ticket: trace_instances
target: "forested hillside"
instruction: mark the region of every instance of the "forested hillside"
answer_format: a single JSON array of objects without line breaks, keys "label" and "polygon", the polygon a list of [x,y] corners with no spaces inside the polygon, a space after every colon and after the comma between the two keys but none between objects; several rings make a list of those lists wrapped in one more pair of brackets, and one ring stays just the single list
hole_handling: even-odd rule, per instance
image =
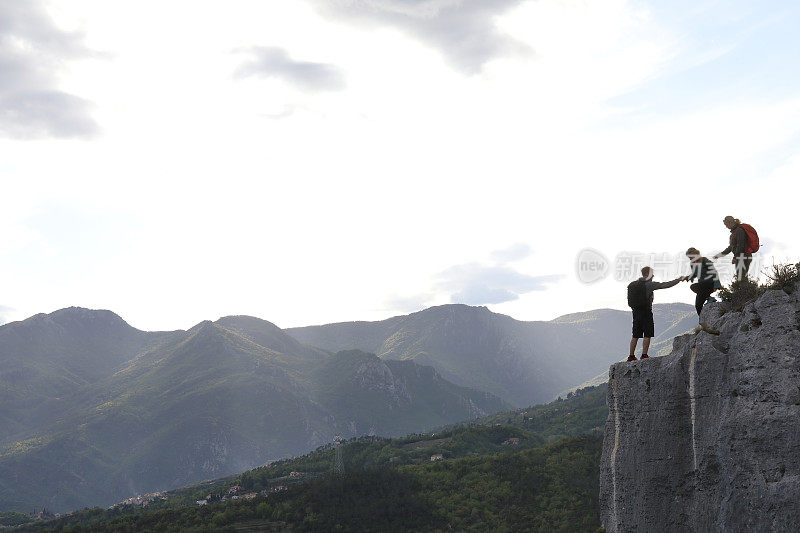
[{"label": "forested hillside", "polygon": [[599,525],[598,494],[600,439],[598,428],[606,418],[605,387],[578,391],[566,400],[528,409],[507,412],[425,434],[413,434],[401,439],[370,437],[352,439],[342,446],[345,474],[332,473],[335,450],[328,445],[310,454],[232,476],[187,487],[167,494],[167,499],[144,507],[120,506],[110,511],[98,509],[83,511],[52,521],[25,525],[25,530],[73,530],[86,527],[96,531],[278,531],[289,529],[303,531],[471,530],[595,531]]}]

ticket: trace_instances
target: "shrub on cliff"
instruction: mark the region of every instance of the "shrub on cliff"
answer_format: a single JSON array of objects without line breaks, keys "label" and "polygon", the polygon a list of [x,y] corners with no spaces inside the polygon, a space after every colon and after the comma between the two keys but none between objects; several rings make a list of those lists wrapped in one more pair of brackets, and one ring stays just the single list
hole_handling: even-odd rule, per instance
[{"label": "shrub on cliff", "polygon": [[795,264],[780,264],[774,265],[764,274],[769,281],[766,285],[767,289],[783,290],[789,294],[793,292],[800,281],[800,263]]},{"label": "shrub on cliff", "polygon": [[781,290],[791,294],[800,284],[800,263],[795,264],[787,263],[785,264],[774,264],[768,269],[763,272],[766,278],[765,283],[759,285],[757,282],[747,277],[741,280],[735,280],[719,291],[719,297],[730,305],[731,310],[740,310],[748,303],[756,299],[768,290]]},{"label": "shrub on cliff", "polygon": [[741,280],[735,280],[727,287],[723,287],[719,292],[719,297],[725,302],[730,304],[731,309],[735,310],[739,310],[743,308],[745,304],[754,300],[764,293],[765,288],[761,286],[755,281],[746,277]]}]

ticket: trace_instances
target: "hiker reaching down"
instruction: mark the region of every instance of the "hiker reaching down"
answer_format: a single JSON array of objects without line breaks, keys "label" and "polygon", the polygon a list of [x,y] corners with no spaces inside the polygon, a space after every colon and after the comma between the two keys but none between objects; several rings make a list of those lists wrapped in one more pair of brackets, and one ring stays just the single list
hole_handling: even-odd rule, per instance
[{"label": "hiker reaching down", "polygon": [[736,280],[741,280],[747,276],[750,265],[752,261],[752,254],[756,252],[759,248],[759,238],[755,229],[748,224],[744,224],[740,220],[729,215],[723,219],[723,223],[730,231],[729,246],[719,253],[713,256],[714,260],[733,252],[733,257],[732,262],[736,267]]},{"label": "hiker reaching down", "polygon": [[628,285],[628,303],[632,310],[633,325],[632,330],[632,338],[630,344],[630,354],[627,361],[636,361],[635,352],[639,338],[643,338],[642,359],[648,358],[648,352],[651,340],[654,335],[654,322],[652,310],[652,304],[655,290],[669,288],[674,286],[681,281],[688,279],[685,275],[665,283],[653,281],[654,272],[651,267],[647,266],[641,269],[642,277]]},{"label": "hiker reaching down", "polygon": [[686,255],[689,259],[692,272],[688,279],[691,281],[697,279],[698,283],[693,283],[690,288],[697,294],[695,305],[698,315],[700,315],[704,305],[711,297],[712,293],[721,287],[718,274],[712,262],[701,254],[696,248],[691,247],[686,251]]}]

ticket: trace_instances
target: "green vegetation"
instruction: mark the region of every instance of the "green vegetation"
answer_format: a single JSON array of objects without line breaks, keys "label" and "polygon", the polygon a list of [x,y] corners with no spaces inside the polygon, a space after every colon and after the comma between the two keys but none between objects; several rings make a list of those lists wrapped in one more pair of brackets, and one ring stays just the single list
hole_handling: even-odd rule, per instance
[{"label": "green vegetation", "polygon": [[27,514],[13,511],[9,511],[7,512],[0,512],[0,526],[14,526],[26,523],[31,520],[31,516]]},{"label": "green vegetation", "polygon": [[800,281],[800,263],[795,264],[775,264],[764,273],[768,281],[766,285],[768,289],[777,290],[783,290],[789,294],[793,292]]},{"label": "green vegetation", "polygon": [[530,531],[595,531],[599,524],[598,499],[599,491],[598,476],[602,439],[595,437],[567,438],[551,445],[517,452],[486,457],[464,458],[452,462],[432,463],[421,468],[421,481],[450,529],[461,531],[473,529],[497,531],[525,530]]},{"label": "green vegetation", "polygon": [[534,433],[549,442],[568,436],[574,436],[589,433],[598,433],[604,426],[608,411],[606,404],[606,396],[607,386],[603,385],[581,389],[568,393],[566,400],[559,400],[544,405],[531,407],[527,409],[493,415],[486,418],[487,423],[500,423],[509,424]]},{"label": "green vegetation", "polygon": [[291,528],[297,531],[467,531],[471,530],[514,531],[596,531],[599,524],[598,493],[598,470],[602,443],[599,437],[572,437],[549,445],[485,456],[469,457],[397,468],[379,467],[355,470],[341,476],[329,473],[284,491],[253,499],[185,508],[121,511],[86,510],[45,523],[35,523],[24,526],[26,531],[72,531],[89,530],[101,532],[134,531],[279,531]]},{"label": "green vegetation", "polygon": [[790,294],[795,290],[800,280],[800,263],[795,264],[775,264],[768,268],[764,273],[766,280],[762,285],[747,276],[741,280],[733,280],[728,287],[723,287],[719,292],[720,299],[728,304],[730,310],[739,311],[747,304],[755,300],[769,290],[781,290]]},{"label": "green vegetation", "polygon": [[764,288],[760,286],[757,282],[747,277],[740,280],[735,280],[730,283],[728,287],[723,287],[718,294],[722,301],[728,303],[731,310],[739,311],[748,303],[754,300],[764,293]]},{"label": "green vegetation", "polygon": [[[425,434],[414,434],[398,439],[363,437],[351,439],[344,444],[345,476],[331,474],[334,450],[328,445],[304,456],[280,461],[234,476],[196,484],[168,493],[169,500],[155,502],[146,508],[122,507],[111,510],[90,509],[51,521],[28,524],[22,530],[91,531],[273,531],[291,529],[301,531],[384,531],[411,530],[424,531],[467,530],[596,531],[599,521],[598,482],[601,441],[596,428],[603,426],[607,413],[605,406],[605,386],[579,390],[564,399],[547,405],[507,412]],[[259,496],[248,500],[221,500],[231,486],[240,485],[243,492],[257,492]],[[212,496],[208,505],[199,506],[194,502]],[[444,460],[431,462],[433,454],[443,454]]]},{"label": "green vegetation", "polygon": [[[435,430],[430,433],[412,434],[402,438],[364,437],[353,438],[343,443],[343,454],[346,471],[385,466],[400,466],[427,463],[433,454],[441,454],[447,459],[504,452],[511,446],[515,449],[528,449],[568,437],[599,433],[604,426],[608,411],[605,401],[607,388],[602,386],[577,390],[566,399],[543,405],[496,414],[462,424],[449,426]],[[278,461],[234,476],[189,486],[170,493],[173,498],[179,498],[182,504],[191,504],[209,494],[220,496],[232,485],[242,485],[246,490],[261,491],[276,485],[285,485],[300,482],[286,477],[292,472],[301,472],[306,478],[320,475],[331,470],[334,458],[334,447],[329,444],[302,456]],[[519,438],[518,444],[504,444],[509,438]]]}]

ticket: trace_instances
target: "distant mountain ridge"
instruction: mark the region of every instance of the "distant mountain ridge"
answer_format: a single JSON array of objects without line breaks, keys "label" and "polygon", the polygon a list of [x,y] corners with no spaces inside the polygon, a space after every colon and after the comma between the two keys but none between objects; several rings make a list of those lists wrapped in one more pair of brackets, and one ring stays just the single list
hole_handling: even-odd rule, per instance
[{"label": "distant mountain ridge", "polygon": [[172,337],[175,332],[162,332],[146,333],[133,328],[111,311],[96,311],[72,307],[45,314],[38,314],[22,321],[13,322],[0,326],[0,403],[3,407],[0,417],[0,447],[9,436],[46,423],[60,415],[67,406],[63,405],[62,398],[76,390],[111,376],[120,366],[135,356],[159,345]]},{"label": "distant mountain ridge", "polygon": [[[303,453],[330,441],[337,432],[349,437],[366,434],[401,435],[485,415],[512,407],[542,402],[624,357],[620,352],[630,334],[628,312],[603,310],[564,316],[549,322],[524,322],[480,308],[451,304],[377,322],[344,323],[284,330],[267,321],[247,316],[230,316],[200,323],[186,331],[146,332],[135,329],[113,312],[69,308],[0,326],[0,468],[0,510],[44,506],[57,511],[116,501],[134,494],[169,488],[250,468],[268,460]],[[693,308],[680,303],[655,306],[658,333],[684,332],[695,319]]]},{"label": "distant mountain ridge", "polygon": [[225,317],[215,322],[205,321],[186,331],[147,333],[135,329],[111,312],[71,308],[0,327],[0,389],[4,403],[0,452],[0,509],[25,510],[39,505],[56,511],[110,503],[136,493],[149,492],[248,469],[272,459],[303,453],[331,440],[337,432],[349,437],[370,433],[398,435],[507,409],[509,405],[494,396],[448,383],[434,369],[411,362],[384,361],[362,351],[333,354],[302,344],[269,322],[249,317]]},{"label": "distant mountain ridge", "polygon": [[[418,312],[375,322],[350,322],[286,329],[288,333],[301,342],[329,350],[357,349],[373,353],[386,360],[410,360],[436,368],[444,377],[455,383],[492,393],[517,406],[524,406],[548,401],[562,391],[592,378],[623,357],[630,334],[631,320],[629,312],[604,309],[566,315],[550,321],[519,321],[507,316],[491,312],[486,308],[454,304],[429,308]],[[694,308],[686,304],[672,303],[654,305],[657,342],[666,341],[691,329],[697,323]]]}]

